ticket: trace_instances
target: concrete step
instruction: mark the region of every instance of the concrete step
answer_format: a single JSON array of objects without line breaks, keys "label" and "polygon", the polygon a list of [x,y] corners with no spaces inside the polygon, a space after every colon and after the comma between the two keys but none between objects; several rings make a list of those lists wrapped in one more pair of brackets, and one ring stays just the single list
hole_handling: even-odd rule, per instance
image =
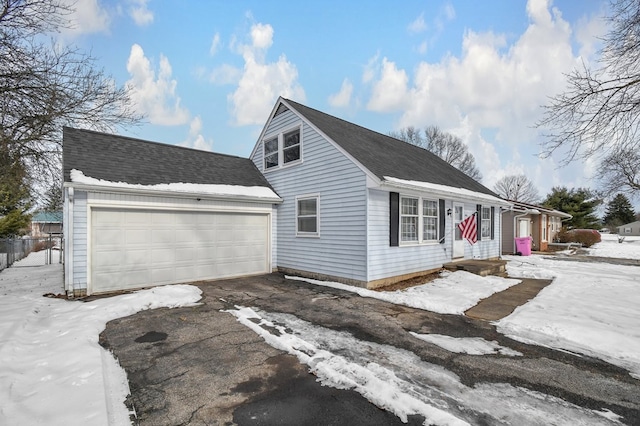
[{"label": "concrete step", "polygon": [[467,259],[469,260],[464,260],[446,263],[443,267],[448,270],[453,271],[461,270],[473,273],[482,276],[492,275],[505,276],[506,274],[506,266],[507,262],[504,260],[481,260]]}]

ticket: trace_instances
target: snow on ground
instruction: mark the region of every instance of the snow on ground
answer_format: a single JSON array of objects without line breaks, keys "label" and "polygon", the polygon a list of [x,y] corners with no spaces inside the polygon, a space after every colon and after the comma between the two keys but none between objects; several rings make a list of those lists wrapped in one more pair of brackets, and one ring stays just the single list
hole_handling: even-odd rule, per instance
[{"label": "snow on ground", "polygon": [[0,424],[24,425],[41,424],[84,425],[129,425],[129,414],[123,402],[129,391],[125,372],[112,355],[98,344],[99,334],[109,320],[130,315],[142,310],[164,307],[193,306],[200,298],[200,291],[197,287],[182,285],[167,286],[86,302],[43,297],[45,293],[62,294],[62,265],[22,266],[31,264],[28,256],[0,273],[0,402]]},{"label": "snow on ground", "polygon": [[640,237],[636,236],[626,236],[622,242],[618,242],[618,234],[602,234],[602,241],[587,249],[589,255],[594,256],[634,259],[640,259]]},{"label": "snow on ground", "polygon": [[426,417],[424,424],[451,425],[492,424],[528,425],[541,424],[570,425],[590,425],[619,424],[617,415],[608,411],[594,411],[585,409],[551,396],[502,383],[486,383],[471,387],[462,384],[458,376],[443,367],[423,361],[414,353],[391,346],[358,340],[349,333],[337,331],[314,325],[289,314],[270,313],[245,307],[237,307],[228,311],[237,317],[239,322],[252,329],[274,347],[294,355],[314,373],[322,384],[341,389],[350,389],[358,392],[374,404],[397,415],[401,420],[407,422],[408,416],[417,414]]},{"label": "snow on ground", "polygon": [[481,300],[493,294],[504,290],[520,282],[516,279],[506,279],[494,276],[483,277],[464,271],[450,272],[446,271],[441,273],[439,278],[424,285],[417,286],[402,290],[390,292],[381,292],[347,285],[339,283],[290,276],[286,279],[302,280],[310,283],[339,289],[354,292],[363,297],[374,298],[393,303],[444,314],[462,314]]},{"label": "snow on ground", "polygon": [[479,355],[498,354],[510,356],[522,356],[522,353],[500,345],[495,341],[488,341],[482,338],[476,337],[472,337],[458,338],[445,335],[435,334],[421,334],[410,331],[410,334],[422,340],[436,345],[448,351],[456,353],[461,353],[473,355]]},{"label": "snow on ground", "polygon": [[640,379],[640,267],[618,265],[606,263],[589,263],[555,260],[541,256],[535,255],[526,257],[506,256],[509,261],[507,269],[510,276],[555,278],[553,283],[545,288],[532,300],[516,309],[512,314],[496,323],[498,331],[514,339],[522,341],[592,356],[629,370],[633,377]]}]

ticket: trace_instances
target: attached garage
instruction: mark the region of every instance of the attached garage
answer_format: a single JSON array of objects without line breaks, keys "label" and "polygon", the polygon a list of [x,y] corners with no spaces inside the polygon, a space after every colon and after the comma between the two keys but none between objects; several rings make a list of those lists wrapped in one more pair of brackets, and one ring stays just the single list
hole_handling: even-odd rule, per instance
[{"label": "attached garage", "polygon": [[185,211],[94,208],[91,212],[90,293],[98,293],[139,288],[147,286],[225,278],[266,273],[270,272],[269,245],[269,215],[264,214]]},{"label": "attached garage", "polygon": [[282,201],[253,163],[249,159],[84,130],[65,128],[63,134],[65,291],[72,297],[180,283],[184,283],[270,273],[276,264],[274,235],[277,207]]}]

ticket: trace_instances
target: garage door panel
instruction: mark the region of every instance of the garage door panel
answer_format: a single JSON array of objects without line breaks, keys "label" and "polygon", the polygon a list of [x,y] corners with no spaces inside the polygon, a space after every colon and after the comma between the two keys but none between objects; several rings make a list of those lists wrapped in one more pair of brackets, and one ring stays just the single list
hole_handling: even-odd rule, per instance
[{"label": "garage door panel", "polygon": [[91,292],[101,292],[179,282],[187,282],[269,272],[269,216],[265,214],[112,209],[93,208],[91,222]]}]

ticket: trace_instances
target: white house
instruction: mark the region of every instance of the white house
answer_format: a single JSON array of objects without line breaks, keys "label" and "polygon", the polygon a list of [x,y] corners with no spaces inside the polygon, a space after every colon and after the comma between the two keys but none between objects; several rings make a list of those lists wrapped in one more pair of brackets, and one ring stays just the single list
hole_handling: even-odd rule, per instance
[{"label": "white house", "polygon": [[[249,158],[236,157],[90,131],[65,128],[63,144],[65,264],[65,288],[69,295],[77,296],[152,286],[268,273],[275,270],[373,288],[436,270],[454,259],[491,259],[501,256],[501,209],[511,205],[493,192],[428,151],[280,97],[276,103]],[[476,214],[478,242],[472,245],[463,240],[457,225],[468,216]]]},{"label": "white house", "polygon": [[[386,285],[441,268],[443,264],[456,259],[493,259],[501,255],[501,209],[511,205],[479,183],[428,151],[280,97],[275,105],[250,157],[284,202],[275,206],[277,237],[275,259],[278,269],[287,273],[340,281],[370,288]],[[476,213],[478,242],[472,246],[462,238],[457,225],[469,215]]]},{"label": "white house", "polygon": [[631,223],[623,225],[618,227],[618,234],[621,236],[640,236],[640,221],[636,221]]}]

